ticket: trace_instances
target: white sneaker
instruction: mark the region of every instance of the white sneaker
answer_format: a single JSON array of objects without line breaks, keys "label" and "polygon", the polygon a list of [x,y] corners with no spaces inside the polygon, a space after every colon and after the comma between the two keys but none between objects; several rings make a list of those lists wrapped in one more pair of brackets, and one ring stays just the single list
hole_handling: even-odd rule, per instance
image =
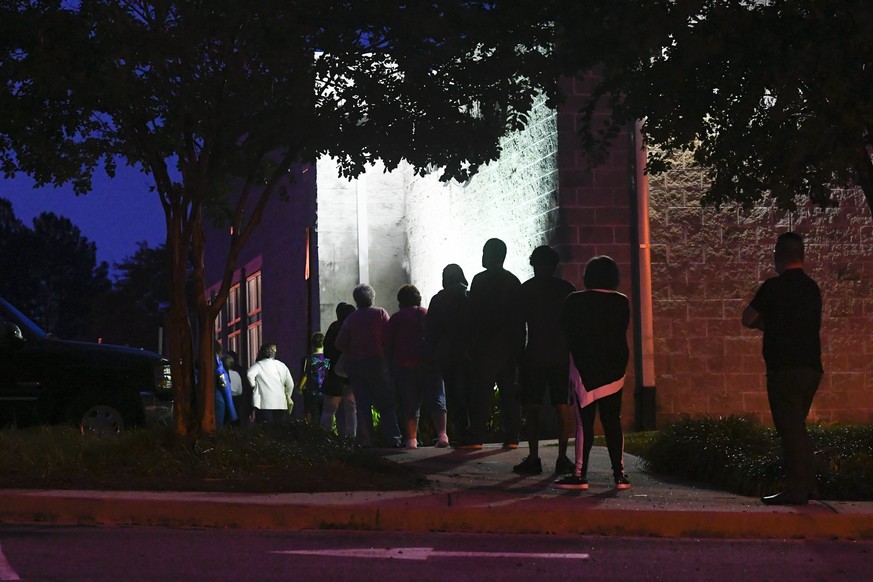
[{"label": "white sneaker", "polygon": [[440,436],[436,444],[436,448],[446,448],[450,446],[449,440],[447,436],[443,435],[444,436]]},{"label": "white sneaker", "polygon": [[417,449],[417,440],[413,439],[408,441],[407,440],[406,448],[409,449]]}]

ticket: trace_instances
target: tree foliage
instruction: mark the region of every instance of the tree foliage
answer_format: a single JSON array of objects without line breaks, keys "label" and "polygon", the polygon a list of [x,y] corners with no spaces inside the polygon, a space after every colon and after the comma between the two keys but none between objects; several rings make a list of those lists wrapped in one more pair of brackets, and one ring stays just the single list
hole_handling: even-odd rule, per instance
[{"label": "tree foliage", "polygon": [[[712,186],[703,201],[717,205],[733,200],[747,207],[766,196],[772,196],[780,207],[791,209],[805,197],[820,205],[830,205],[833,187],[861,185],[873,213],[873,168],[869,159],[873,142],[873,102],[868,98],[873,88],[873,12],[865,0],[615,0],[607,2],[576,0],[563,4],[561,16],[560,61],[566,71],[581,72],[596,69],[601,75],[592,103],[583,116],[582,135],[595,160],[604,156],[609,144],[629,120],[645,119],[643,130],[647,142],[659,147],[649,155],[649,171],[665,170],[674,151],[693,151],[696,161],[707,169]],[[611,105],[611,118],[605,123],[595,113],[597,102]]]},{"label": "tree foliage", "polygon": [[[111,176],[117,162],[134,165],[151,176],[166,215],[170,302],[169,318],[178,431],[191,430],[189,410],[195,343],[201,371],[196,424],[204,431],[213,430],[211,324],[226,299],[239,252],[259,222],[269,198],[282,193],[293,164],[314,162],[321,154],[336,157],[344,174],[355,175],[378,158],[390,169],[406,158],[420,172],[442,167],[444,178],[463,178],[499,154],[498,138],[523,125],[533,99],[541,89],[553,95],[556,80],[549,70],[552,35],[547,4],[465,0],[414,2],[387,0],[261,0],[252,3],[235,0],[98,0],[29,2],[0,0],[0,109],[10,114],[0,121],[0,164],[7,176],[22,171],[34,177],[38,185],[71,182],[78,193],[88,192],[93,169],[102,165]],[[234,229],[221,289],[211,303],[205,295],[203,213],[225,214]],[[187,257],[193,256],[194,314],[189,313],[185,294]]]},{"label": "tree foliage", "polygon": [[4,274],[0,282],[0,294],[24,312],[47,332],[66,339],[85,339],[89,335],[91,317],[109,289],[108,266],[105,262],[97,263],[95,243],[89,241],[69,219],[50,213],[43,213],[33,220],[33,227],[29,228],[16,218],[9,202],[0,197],[0,271]]}]

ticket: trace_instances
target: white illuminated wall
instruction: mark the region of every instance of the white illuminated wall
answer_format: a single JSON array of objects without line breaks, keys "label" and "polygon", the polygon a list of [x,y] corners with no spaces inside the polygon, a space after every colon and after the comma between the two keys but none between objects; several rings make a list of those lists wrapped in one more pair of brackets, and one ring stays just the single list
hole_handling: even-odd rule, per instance
[{"label": "white illuminated wall", "polygon": [[[319,241],[318,248],[322,331],[333,319],[337,301],[351,302],[351,290],[359,281],[359,273],[363,272],[377,294],[377,303],[392,313],[397,310],[396,293],[401,285],[411,282],[420,289],[425,307],[441,286],[441,271],[446,264],[457,263],[463,268],[469,281],[481,270],[481,249],[486,240],[494,237],[502,239],[509,247],[505,266],[523,281],[533,275],[527,259],[534,246],[550,243],[557,217],[557,114],[541,100],[534,106],[527,129],[503,139],[500,159],[484,167],[466,184],[439,182],[437,173],[418,178],[407,165],[385,175],[382,167],[373,167],[360,180],[337,179],[336,163],[326,157],[317,163],[318,220]],[[359,224],[365,225],[367,232],[363,233],[365,265],[359,265]],[[356,207],[359,200],[367,205],[363,224]]]}]

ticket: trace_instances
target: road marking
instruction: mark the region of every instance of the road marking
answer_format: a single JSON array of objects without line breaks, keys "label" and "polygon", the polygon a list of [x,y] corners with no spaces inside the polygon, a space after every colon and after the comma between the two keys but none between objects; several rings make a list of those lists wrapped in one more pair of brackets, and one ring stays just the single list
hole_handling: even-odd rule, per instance
[{"label": "road marking", "polygon": [[6,559],[2,551],[2,548],[0,548],[0,580],[20,580],[20,577],[18,575],[10,565]]},{"label": "road marking", "polygon": [[358,549],[300,550],[275,551],[270,553],[281,554],[326,556],[337,557],[387,559],[424,560],[439,557],[533,559],[588,559],[590,554],[578,553],[531,553],[497,552],[441,551],[436,551],[432,548],[360,548]]}]

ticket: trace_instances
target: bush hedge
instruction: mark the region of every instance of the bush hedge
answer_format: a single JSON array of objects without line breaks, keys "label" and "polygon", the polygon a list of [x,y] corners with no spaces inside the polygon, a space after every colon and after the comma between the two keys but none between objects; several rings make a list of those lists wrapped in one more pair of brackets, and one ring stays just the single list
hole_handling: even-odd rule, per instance
[{"label": "bush hedge", "polygon": [[[707,417],[686,417],[645,438],[635,452],[643,461],[645,469],[660,475],[703,483],[740,494],[759,496],[781,489],[782,470],[780,442],[775,430],[758,424],[753,420],[737,416],[717,418]],[[836,500],[873,500],[873,425],[831,425],[811,424],[809,430],[815,449],[818,498]]]}]

